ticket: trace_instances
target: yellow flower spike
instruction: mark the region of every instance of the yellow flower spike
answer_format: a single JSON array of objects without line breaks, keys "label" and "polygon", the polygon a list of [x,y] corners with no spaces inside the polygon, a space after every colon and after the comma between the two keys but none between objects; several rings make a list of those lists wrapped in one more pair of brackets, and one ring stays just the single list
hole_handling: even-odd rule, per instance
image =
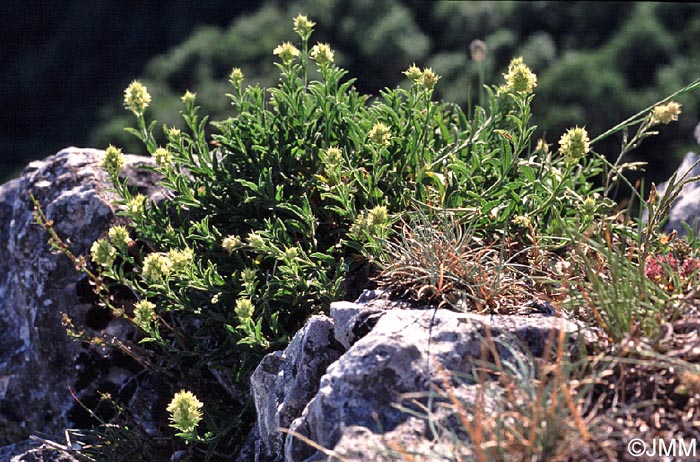
[{"label": "yellow flower spike", "polygon": [[183,271],[193,263],[194,259],[194,254],[193,250],[189,248],[182,249],[184,250],[176,249],[172,249],[168,252],[167,257],[170,260],[172,269],[175,272],[179,272]]},{"label": "yellow flower spike", "polygon": [[299,34],[303,38],[308,37],[313,30],[313,28],[316,24],[315,22],[310,20],[306,15],[299,14],[294,18],[293,23],[293,30]]},{"label": "yellow flower spike", "polygon": [[261,251],[260,250],[264,249],[265,245],[265,241],[263,237],[258,234],[254,232],[250,232],[248,235],[247,240],[248,245],[255,250]]},{"label": "yellow flower spike", "polygon": [[368,214],[367,219],[369,226],[380,226],[386,224],[389,219],[388,209],[384,206],[377,206],[370,210]]},{"label": "yellow flower spike", "polygon": [[104,267],[110,267],[114,263],[116,256],[116,248],[105,239],[99,239],[93,243],[90,250],[92,260],[96,263]]},{"label": "yellow flower spike", "polygon": [[193,106],[196,98],[196,93],[190,92],[188,89],[181,98],[182,102],[188,107]]},{"label": "yellow flower spike", "polygon": [[423,70],[420,82],[422,86],[430,90],[432,90],[438,81],[441,77],[434,72],[431,68],[427,68]]},{"label": "yellow flower spike", "polygon": [[568,130],[561,138],[559,142],[560,147],[559,152],[565,159],[567,163],[572,163],[576,162],[590,151],[590,141],[587,132],[584,128],[576,127]]},{"label": "yellow flower spike", "polygon": [[138,194],[127,202],[126,207],[128,212],[135,217],[139,217],[145,212],[145,207],[146,197],[140,194]]},{"label": "yellow flower spike", "polygon": [[124,93],[124,104],[125,108],[131,111],[136,115],[142,115],[151,102],[151,97],[147,90],[147,87],[135,80],[127,87]]},{"label": "yellow flower spike", "polygon": [[132,240],[129,235],[129,233],[125,226],[116,225],[110,228],[108,234],[109,239],[114,246],[119,249],[123,251],[127,249],[129,244]]},{"label": "yellow flower spike", "polygon": [[286,247],[285,249],[283,258],[288,261],[292,261],[293,260],[299,255],[299,252],[297,247]]},{"label": "yellow flower spike", "polygon": [[527,216],[521,215],[516,215],[512,218],[511,222],[515,225],[524,228],[528,228],[528,229],[532,227],[531,221]]},{"label": "yellow flower spike", "polygon": [[237,87],[241,84],[244,79],[244,75],[241,69],[237,67],[234,67],[231,72],[229,76],[229,80],[231,84],[235,87]]},{"label": "yellow flower spike", "polygon": [[508,72],[504,76],[506,83],[506,90],[515,93],[523,93],[527,94],[532,93],[537,84],[537,77],[523,61],[524,60],[520,57],[514,59],[509,63]]},{"label": "yellow flower spike", "polygon": [[390,129],[385,123],[379,122],[374,124],[368,135],[369,140],[375,144],[380,145],[390,145],[391,133]]},{"label": "yellow flower spike", "polygon": [[172,155],[170,151],[164,148],[160,147],[153,152],[153,157],[157,165],[162,168],[166,168],[171,166],[172,162]]},{"label": "yellow flower spike", "polygon": [[233,251],[242,245],[242,242],[239,236],[233,235],[229,235],[223,239],[221,244],[223,249],[227,252],[228,255],[232,255]]},{"label": "yellow flower spike", "polygon": [[144,259],[142,270],[142,275],[147,282],[157,282],[161,281],[170,274],[173,268],[171,260],[166,256],[160,253],[149,253]]},{"label": "yellow flower spike", "polygon": [[189,391],[181,390],[175,394],[172,400],[166,408],[170,414],[171,426],[172,427],[184,433],[190,433],[194,431],[202,418],[202,414],[200,410],[203,406],[203,403],[199,401],[195,395]]},{"label": "yellow flower spike", "polygon": [[105,151],[103,160],[100,165],[102,167],[111,175],[116,175],[122,170],[124,165],[124,161],[122,151],[120,148],[117,148],[112,145],[110,145]]},{"label": "yellow flower spike", "polygon": [[181,130],[175,127],[170,127],[168,128],[167,129],[167,135],[168,137],[171,142],[178,142],[181,136]]},{"label": "yellow flower spike", "polygon": [[246,268],[242,270],[240,276],[242,281],[245,286],[249,286],[251,287],[255,285],[257,280],[257,271],[252,268]]},{"label": "yellow flower spike", "polygon": [[581,208],[585,215],[589,216],[593,216],[595,212],[597,207],[597,203],[596,198],[592,196],[588,196],[583,202],[581,206]]},{"label": "yellow flower spike", "polygon": [[311,58],[321,67],[326,66],[334,62],[334,53],[331,48],[329,44],[325,43],[318,43],[312,47],[310,54]]},{"label": "yellow flower spike", "polygon": [[149,328],[151,323],[155,317],[155,304],[149,301],[144,299],[134,304],[134,315],[133,322],[139,327],[145,330]]},{"label": "yellow flower spike", "polygon": [[323,160],[326,165],[330,167],[334,167],[340,165],[343,161],[343,157],[341,149],[336,147],[330,147],[325,150]]},{"label": "yellow flower spike", "polygon": [[293,45],[289,42],[285,42],[273,49],[273,54],[279,56],[282,60],[284,64],[289,64],[300,55],[300,51]]},{"label": "yellow flower spike", "polygon": [[251,319],[254,313],[255,308],[251,300],[246,298],[247,299],[238,299],[236,302],[236,306],[234,310],[239,319],[242,320]]},{"label": "yellow flower spike", "polygon": [[414,83],[419,83],[423,77],[423,71],[414,63],[405,71],[403,73],[406,77]]}]

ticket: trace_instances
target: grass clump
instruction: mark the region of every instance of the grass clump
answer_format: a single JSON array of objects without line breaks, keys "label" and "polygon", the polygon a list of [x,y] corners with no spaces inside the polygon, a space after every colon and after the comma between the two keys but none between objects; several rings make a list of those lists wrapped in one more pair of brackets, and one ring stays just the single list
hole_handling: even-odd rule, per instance
[{"label": "grass clump", "polygon": [[[379,281],[398,294],[452,308],[509,314],[540,294],[561,309],[599,326],[613,342],[636,330],[650,334],[666,314],[663,307],[688,282],[652,279],[645,267],[661,262],[658,228],[671,196],[666,195],[644,228],[627,221],[614,222],[615,206],[607,196],[631,166],[620,160],[659,124],[673,120],[679,108],[664,100],[665,110],[646,110],[591,141],[584,127],[574,127],[561,137],[557,152],[544,140],[532,141],[531,110],[537,79],[520,57],[512,60],[501,86],[484,87],[479,99],[486,105],[462,108],[432,99],[439,75],[413,64],[406,72],[409,88],[386,89],[374,98],[358,94],[344,69],[335,65],[333,49],[324,42],[309,46],[314,23],[301,15],[295,19],[296,42],[285,42],[274,49],[280,78],[276,87],[244,86],[244,73],[235,67],[230,75],[230,117],[214,122],[199,114],[196,94],[188,91],[182,96],[185,130],[164,126],[160,135],[146,117],[152,100],[146,87],[136,81],[125,91],[125,107],[136,116],[136,126],[130,129],[154,158],[153,170],[161,176],[162,199],[150,200],[132,190],[127,180],[120,180],[121,150],[110,146],[103,163],[120,198],[117,202],[126,224],[115,227],[92,247],[92,264],[72,256],[89,275],[103,304],[134,323],[148,357],[143,366],[168,379],[171,395],[188,398],[188,406],[171,406],[171,421],[191,454],[222,461],[240,450],[253,420],[246,380],[265,353],[282,348],[311,314],[327,311],[330,303],[363,288],[348,284],[350,278],[381,267]],[[473,443],[488,436],[501,444],[498,457],[524,443],[529,455],[544,451],[556,461],[560,448],[539,426],[561,429],[568,442],[573,432],[587,433],[579,391],[571,383],[571,369],[556,355],[554,371],[544,374],[523,362],[511,371],[500,369],[488,372],[521,387],[508,415],[527,415],[529,420],[510,418],[487,429],[463,424]],[[614,165],[594,150],[595,143],[617,132],[625,131],[623,151]],[[637,134],[628,140],[626,129],[638,125]],[[605,234],[603,241],[592,237],[597,229]],[[52,243],[61,249],[60,238],[52,233]],[[685,256],[697,259],[697,249]]]}]

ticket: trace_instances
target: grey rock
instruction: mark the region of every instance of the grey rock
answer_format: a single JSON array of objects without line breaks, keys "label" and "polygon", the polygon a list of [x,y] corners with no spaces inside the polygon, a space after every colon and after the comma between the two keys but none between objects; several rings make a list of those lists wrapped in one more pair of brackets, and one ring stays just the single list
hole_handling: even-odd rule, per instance
[{"label": "grey rock", "polygon": [[80,460],[73,455],[73,451],[60,448],[60,443],[54,446],[44,443],[40,443],[36,441],[27,440],[0,448],[0,462],[77,462]]},{"label": "grey rock", "polygon": [[[685,235],[686,233],[683,223],[687,223],[696,234],[700,229],[700,182],[691,182],[683,186],[680,193],[673,203],[669,212],[668,221],[664,227],[664,232],[669,233],[675,230],[681,236]],[[677,181],[695,176],[700,175],[700,166],[698,163],[700,156],[694,152],[688,152],[679,166],[674,173]],[[658,185],[657,190],[659,197],[665,193],[669,185],[668,180]],[[696,141],[700,144],[700,123],[695,130]],[[644,216],[645,221],[649,218],[646,210]]]},{"label": "grey rock", "polygon": [[337,302],[332,304],[330,314],[334,321],[334,337],[345,349],[349,349],[355,341],[367,334],[385,311],[384,309],[356,303],[346,302]]},{"label": "grey rock", "polygon": [[[72,319],[76,326],[88,325],[91,334],[128,332],[130,327],[124,320],[107,318],[104,322],[94,321],[98,308],[79,294],[81,275],[65,255],[52,253],[47,245],[48,235],[34,220],[30,193],[39,201],[49,220],[54,222],[56,231],[68,244],[75,255],[87,255],[92,242],[104,234],[115,219],[115,211],[111,203],[115,196],[110,190],[111,185],[104,170],[99,165],[103,156],[103,150],[68,148],[46,159],[30,163],[20,177],[0,186],[0,334],[0,445],[24,439],[32,432],[39,431],[58,435],[80,412],[70,389],[80,398],[93,391],[98,381],[123,376],[105,368],[103,352],[70,339],[62,324],[62,313]],[[124,175],[134,179],[131,184],[146,194],[156,191],[154,174],[140,168],[152,162],[148,158],[126,155]]]},{"label": "grey rock", "polygon": [[326,372],[326,368],[340,356],[343,350],[333,337],[333,323],[330,318],[323,316],[313,316],[295,336],[284,351],[271,353],[263,359],[251,377],[251,392],[257,409],[257,424],[258,446],[255,459],[258,462],[280,461],[283,450],[284,435],[278,428],[288,428],[294,419],[298,417],[311,398],[316,394],[321,376]]},{"label": "grey rock", "polygon": [[[289,428],[328,449],[347,452],[348,460],[381,460],[382,455],[377,453],[380,441],[385,438],[405,448],[435,451],[441,448],[431,447],[430,431],[423,420],[411,416],[406,409],[420,410],[408,401],[405,409],[396,408],[405,396],[424,396],[436,382],[442,370],[449,370],[452,377],[466,376],[481,356],[487,332],[495,341],[502,361],[512,361],[517,342],[533,356],[542,356],[552,335],[562,330],[573,340],[582,332],[580,325],[563,319],[544,315],[520,316],[487,316],[442,310],[388,309],[383,312],[370,332],[356,341],[337,361],[330,365],[321,379],[317,392]],[[284,443],[285,462],[323,460],[324,454],[289,434]],[[473,383],[460,379],[453,384],[466,397],[474,394]],[[344,318],[354,308],[346,303],[334,304],[331,312]],[[437,418],[447,421],[456,417],[448,413]],[[496,401],[499,392],[494,392],[488,401]],[[447,455],[453,448],[442,448]],[[354,310],[362,311],[365,307],[358,306]]]},{"label": "grey rock", "polygon": [[389,295],[387,291],[380,289],[374,289],[370,290],[365,288],[355,302],[359,304],[366,303],[376,299],[383,298],[388,298]]}]

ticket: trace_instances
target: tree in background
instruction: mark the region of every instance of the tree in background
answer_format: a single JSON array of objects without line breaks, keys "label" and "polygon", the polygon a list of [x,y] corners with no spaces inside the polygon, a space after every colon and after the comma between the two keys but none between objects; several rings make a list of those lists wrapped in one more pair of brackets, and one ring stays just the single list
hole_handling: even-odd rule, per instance
[{"label": "tree in background", "polygon": [[184,40],[197,24],[225,25],[243,12],[257,8],[258,2],[254,0],[238,0],[234,2],[218,0],[157,0],[146,2],[127,2],[107,0],[49,2],[10,0],[3,0],[0,5],[0,106],[3,110],[0,114],[0,181],[15,173],[31,160],[43,158],[69,145],[84,146],[88,144],[88,136],[98,122],[97,112],[102,105],[142,72],[145,62]]}]

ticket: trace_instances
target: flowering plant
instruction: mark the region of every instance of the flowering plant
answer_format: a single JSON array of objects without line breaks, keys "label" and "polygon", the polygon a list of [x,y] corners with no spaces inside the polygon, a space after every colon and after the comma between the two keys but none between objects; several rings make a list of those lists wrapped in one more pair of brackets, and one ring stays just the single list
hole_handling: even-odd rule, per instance
[{"label": "flowering plant", "polygon": [[[114,227],[90,249],[104,303],[128,317],[140,331],[141,341],[160,358],[152,368],[182,378],[173,388],[196,384],[196,392],[212,404],[205,424],[214,431],[207,444],[226,444],[229,452],[240,449],[251,419],[247,398],[230,392],[245,387],[251,371],[268,351],[282,348],[311,314],[326,311],[332,301],[345,297],[353,298],[371,282],[361,278],[360,286],[348,285],[348,275],[367,275],[393,248],[388,243],[406,214],[416,208],[424,211],[449,210],[456,223],[468,217],[472,238],[484,244],[483,251],[466,250],[461,254],[499,269],[498,253],[488,248],[498,239],[523,245],[555,244],[574,229],[582,233],[609,205],[591,179],[612,167],[592,148],[586,129],[575,127],[561,137],[559,153],[552,152],[544,139],[533,146],[530,108],[538,79],[520,57],[511,61],[502,86],[485,87],[486,104],[465,111],[453,104],[433,101],[433,92],[441,77],[430,68],[408,67],[408,88],[385,89],[375,100],[357,93],[326,42],[308,48],[314,22],[300,15],[293,21],[299,47],[286,41],[273,50],[281,78],[275,88],[244,87],[244,73],[237,67],[230,72],[231,117],[214,123],[199,114],[196,93],[187,91],[182,98],[186,131],[165,126],[161,145],[154,134],[155,121],[147,123],[147,108],[154,102],[143,84],[134,81],[125,92],[124,106],[136,116],[136,126],[127,130],[139,138],[153,157],[167,200],[153,201],[135,192],[119,174],[124,165],[120,148],[108,147],[103,165],[121,199],[116,202],[128,224]],[[200,402],[190,392],[179,392],[168,407],[174,427],[190,438],[202,418]],[[434,294],[461,284],[445,282],[444,250],[438,248],[433,262],[438,272],[423,277]],[[104,281],[131,294],[118,300],[103,293]],[[655,112],[653,120],[664,123],[678,107]],[[470,268],[456,267],[455,274],[477,274]],[[472,283],[474,300],[484,284]],[[223,370],[231,382],[222,387],[221,380]]]},{"label": "flowering plant", "polygon": [[[477,212],[482,236],[498,231],[512,234],[511,217],[524,216],[553,235],[567,223],[582,224],[573,212],[583,197],[593,197],[593,186],[587,179],[598,172],[595,158],[583,159],[574,175],[562,175],[568,164],[561,158],[531,150],[530,107],[537,77],[519,57],[510,64],[504,86],[489,88],[488,108],[477,107],[468,115],[455,105],[433,101],[432,94],[441,77],[431,69],[412,65],[405,73],[411,86],[385,91],[374,101],[358,94],[337,64],[331,45],[321,42],[309,48],[314,22],[301,15],[293,23],[301,43],[284,42],[273,50],[280,72],[280,84],[274,88],[244,87],[243,71],[235,67],[231,73],[231,118],[210,124],[219,132],[206,137],[207,118],[199,116],[195,93],[187,91],[182,98],[186,130],[164,127],[165,144],[159,145],[153,132],[155,122],[146,123],[148,105],[155,103],[142,83],[133,82],[125,92],[125,106],[136,116],[136,127],[128,130],[141,139],[153,158],[169,200],[155,203],[135,193],[118,176],[123,164],[120,149],[109,147],[103,163],[121,197],[118,202],[130,228],[116,228],[93,247],[93,260],[102,267],[102,278],[132,290],[132,305],[120,307],[142,332],[144,342],[159,350],[165,365],[198,383],[209,369],[228,370],[242,384],[265,352],[283,347],[310,314],[327,310],[331,302],[365,287],[349,287],[344,281],[348,272],[366,273],[390,236],[397,217],[418,204]],[[197,390],[213,402],[226,400],[219,390]]]}]

